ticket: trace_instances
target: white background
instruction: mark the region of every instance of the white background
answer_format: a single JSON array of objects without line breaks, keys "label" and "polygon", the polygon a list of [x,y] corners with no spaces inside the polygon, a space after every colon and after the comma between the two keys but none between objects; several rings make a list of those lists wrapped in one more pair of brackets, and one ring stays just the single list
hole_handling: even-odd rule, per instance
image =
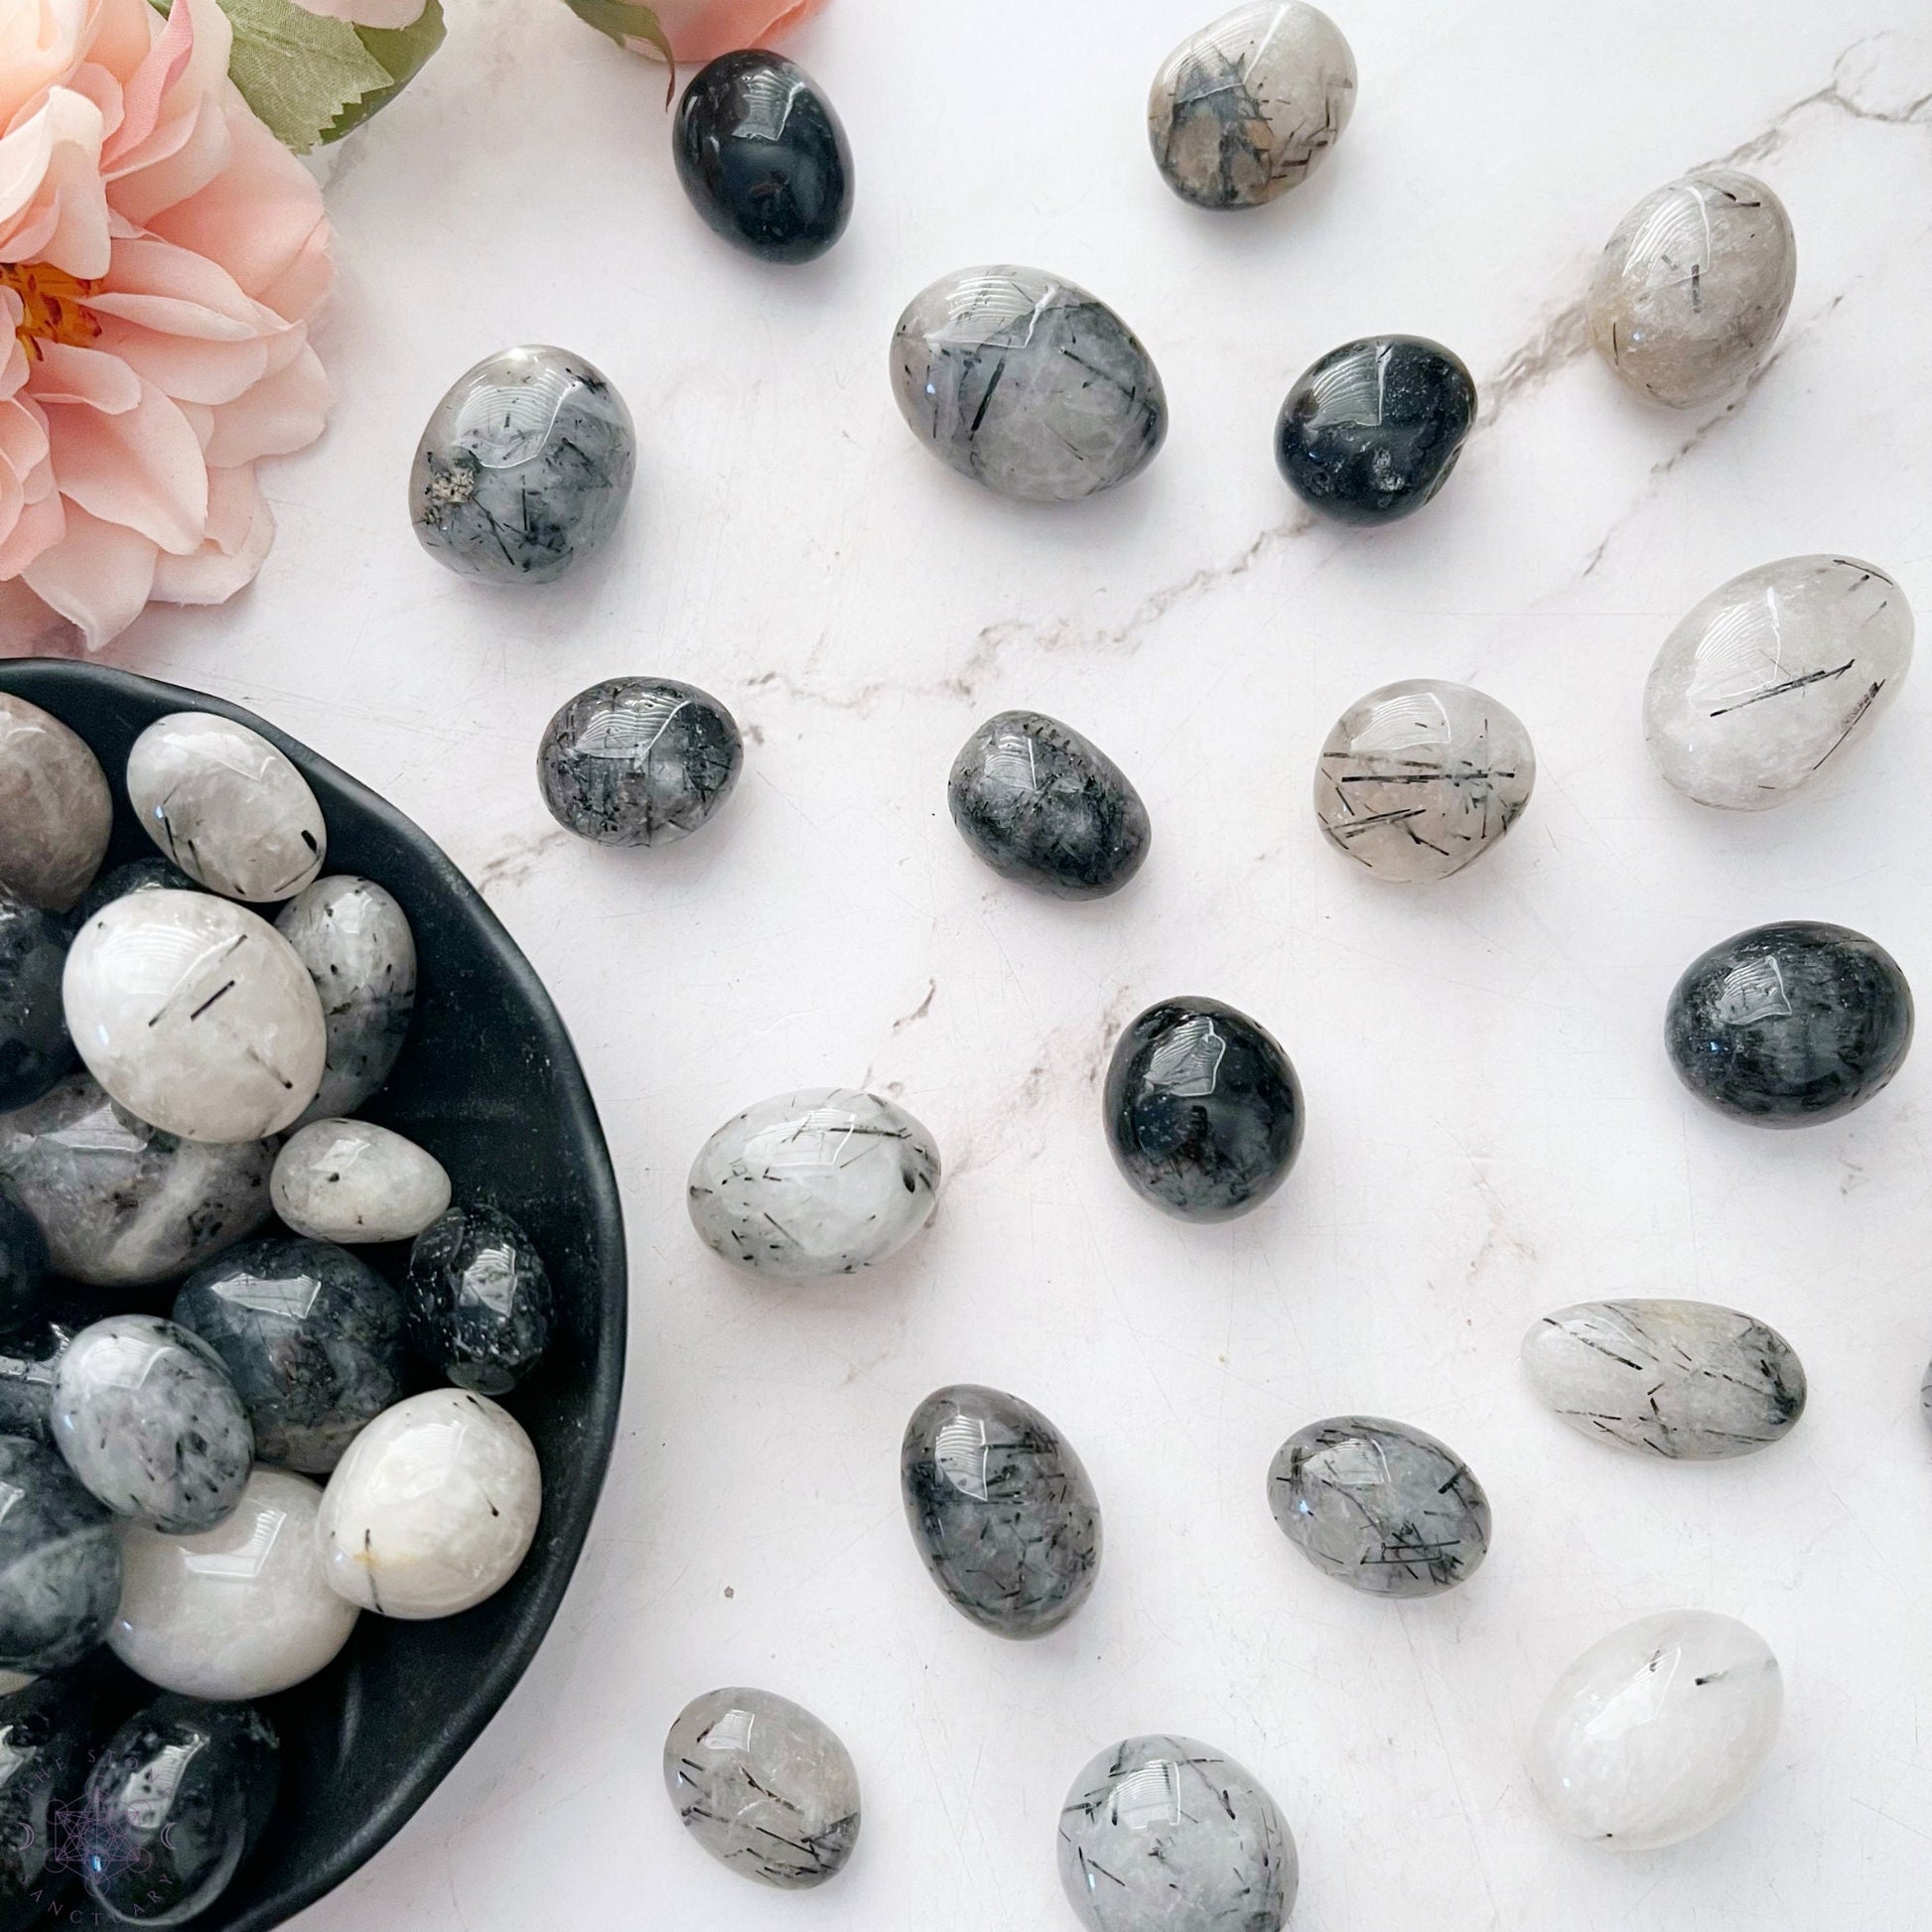
[{"label": "white background", "polygon": [[[1281,1800],[1305,1859],[1296,1932],[1921,1930],[1932,1833],[1932,1452],[1916,1391],[1932,1338],[1931,1046],[1849,1122],[1779,1137],[1699,1112],[1660,1047],[1664,996],[1693,954],[1748,922],[1803,915],[1868,930],[1932,993],[1926,831],[1930,672],[1816,797],[1749,820],[1700,812],[1654,777],[1637,727],[1643,670],[1676,616],[1736,570],[1798,550],[1867,556],[1932,608],[1932,45],[1910,0],[1349,0],[1359,109],[1323,172],[1269,211],[1212,217],[1173,200],[1149,162],[1140,113],[1155,65],[1210,9],[1185,0],[838,0],[790,44],[836,99],[859,159],[856,223],[823,263],[775,270],[730,252],[685,206],[670,169],[660,76],[542,0],[455,0],[451,44],[416,88],[342,155],[332,189],[343,284],[321,345],[341,393],[325,443],[267,474],[282,533],[257,588],[220,613],[151,612],[110,655],[252,705],[397,800],[477,879],[553,989],[587,1061],[623,1186],[634,1268],[628,1406],[602,1513],[557,1629],[502,1716],[393,1847],[301,1923],[304,1932],[1070,1928],[1052,1863],[1056,1806],[1084,1759],[1125,1732],[1173,1727],[1237,1755]],[[1168,449],[1133,486],[1064,511],[1005,504],[941,469],[898,421],[885,373],[893,320],[931,277],[989,259],[1044,264],[1113,301],[1158,356],[1174,414]],[[1623,1859],[1557,1839],[1524,1786],[1521,1737],[1542,1692],[1577,1651],[1628,1616],[1686,1603],[1744,1616],[1784,1661],[1788,1718],[1764,1785],[1726,1824],[1675,1852]],[[568,344],[614,376],[640,424],[639,485],[613,551],[555,590],[496,594],[461,583],[417,550],[403,500],[413,442],[443,387],[480,355],[524,339]],[[1801,241],[1797,299],[1776,361],[1734,411],[1654,412],[1581,350],[1574,306],[1609,228],[1653,185],[1721,155],[1742,155],[1787,201]],[[870,1081],[930,1124],[948,1165],[941,1218],[898,1262],[849,1283],[779,1292],[736,1275],[698,1246],[681,1203],[689,1159],[716,1123],[777,1089]],[[1090,1605],[1042,1644],[1006,1646],[959,1619],[921,1574],[899,1512],[897,1443],[914,1402],[954,1378],[1003,1384],[1044,1408],[1080,1449],[1104,1499],[1109,1547]],[[1787,1445],[1729,1467],[1655,1466],[1576,1438],[1536,1406],[1515,1365],[1521,1331],[1555,1305],[1611,1293],[1705,1295],[1784,1329],[1812,1374],[1812,1409]],[[1097,1080],[1118,1026],[1147,1002],[1185,990],[1239,1004],[1289,1045],[1310,1098],[1306,1153],[1268,1208],[1222,1229],[1167,1222],[1116,1178],[1098,1125]],[[1536,800],[1504,848],[1438,890],[1387,889],[1323,846],[1309,807],[1311,760],[1331,718],[1364,689],[1413,674],[1476,681],[1527,721],[1542,763]],[[1394,1605],[1337,1587],[1281,1539],[1264,1504],[1267,1459],[1296,1426],[1355,1408],[1447,1437],[1489,1489],[1497,1539],[1480,1577],[1443,1600]],[[664,1729],[690,1695],[732,1681],[782,1691],[832,1723],[861,1765],[866,1828],[849,1872],[810,1896],[760,1891],[684,1843],[656,1767]],[[1440,502],[1387,533],[1304,527],[1270,462],[1272,416],[1293,375],[1334,343],[1385,329],[1453,345],[1484,387],[1485,420]],[[1093,907],[1036,900],[976,866],[944,815],[949,758],[985,714],[1020,704],[1062,716],[1124,764],[1153,811],[1155,854],[1133,890]],[[705,836],[658,854],[597,851],[552,828],[531,775],[543,722],[586,682],[625,671],[679,675],[726,699],[751,741],[745,781]]]}]

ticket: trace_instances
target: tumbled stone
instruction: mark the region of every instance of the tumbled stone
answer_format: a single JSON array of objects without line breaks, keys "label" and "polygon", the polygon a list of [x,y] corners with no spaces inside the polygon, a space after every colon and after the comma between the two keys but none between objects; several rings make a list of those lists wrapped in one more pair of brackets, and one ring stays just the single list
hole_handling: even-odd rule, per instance
[{"label": "tumbled stone", "polygon": [[1357,73],[1351,50],[1334,22],[1314,7],[1292,0],[1251,0],[1187,37],[1170,56],[1155,76],[1148,107],[1149,139],[1161,174],[1178,196],[1199,207],[1222,209],[1264,205],[1305,180],[1343,133],[1355,104]]},{"label": "tumbled stone", "polygon": [[61,984],[70,937],[63,919],[31,905],[0,886],[0,1111],[15,1110],[41,1097],[76,1065],[64,1015]]},{"label": "tumbled stone", "polygon": [[798,65],[766,51],[751,49],[724,54],[698,70],[681,97],[672,138],[677,174],[691,203],[713,231],[768,262],[794,263],[812,260],[834,245],[850,220],[854,165],[843,127],[824,92]]},{"label": "tumbled stone", "polygon": [[122,1557],[111,1515],[75,1478],[59,1455],[39,1443],[0,1435],[0,1667],[35,1672],[62,1670],[79,1661],[106,1636],[122,1585]]},{"label": "tumbled stone", "polygon": [[722,806],[738,782],[744,759],[743,740],[727,707],[704,691],[672,679],[628,677],[603,681],[578,694],[553,717],[539,746],[538,778],[544,802],[554,818],[574,834],[600,844],[619,846],[665,846],[696,832]]},{"label": "tumbled stone", "polygon": [[1430,501],[1448,481],[1475,419],[1476,387],[1466,367],[1451,351],[1426,339],[1397,335],[1355,340],[1325,353],[1299,377],[1282,405],[1276,428],[1276,457],[1282,475],[1301,500],[1329,517],[1351,524],[1385,524],[1406,517]]},{"label": "tumbled stone", "polygon": [[317,1240],[351,1245],[413,1239],[449,1208],[452,1182],[436,1158],[401,1135],[370,1122],[325,1118],[298,1129],[277,1155],[269,1185],[276,1213],[295,1232]]},{"label": "tumbled stone", "polygon": [[1276,1039],[1245,1015],[1211,998],[1184,996],[1147,1008],[1122,1034],[1110,1060],[1103,1097],[1104,1119],[1116,1165],[1137,1191],[1172,1215],[1194,1221],[1219,1221],[1253,1210],[1283,1182],[1299,1152],[1304,1132],[1304,1101],[1296,1071]]},{"label": "tumbled stone", "polygon": [[1628,385],[1657,402],[1682,409],[1714,400],[1740,385],[1759,368],[1785,321],[1795,287],[1796,245],[1790,219],[1779,198],[1762,182],[1733,168],[1704,168],[1651,193],[1626,214],[1603,248],[1587,296],[1588,323],[1595,348]]},{"label": "tumbled stone", "polygon": [[0,1334],[12,1334],[45,1313],[49,1302],[48,1273],[50,1262],[46,1241],[35,1221],[4,1183],[0,1183]]},{"label": "tumbled stone", "polygon": [[323,1491],[315,1482],[282,1470],[258,1467],[252,1471],[235,1512],[214,1529],[176,1537],[134,1524],[121,1535],[125,1585],[108,1633],[109,1646],[127,1667],[164,1690],[207,1699],[230,1700],[269,1696],[307,1680],[330,1664],[347,1641],[359,1612],[327,1583],[315,1530]]},{"label": "tumbled stone", "polygon": [[628,411],[608,378],[588,361],[556,346],[532,345],[508,348],[479,362],[453,385],[429,419],[413,463],[410,490],[413,523],[422,547],[457,574],[495,583],[548,583],[600,547],[618,521],[632,485],[636,441]]},{"label": "tumbled stone", "polygon": [[1666,1018],[1666,1047],[1680,1079],[1698,1098],[1732,1118],[1767,1127],[1797,1127],[1834,1120],[1864,1104],[1887,1085],[1904,1060],[1913,1035],[1914,1011],[1910,989],[1896,961],[1873,940],[1844,927],[1813,921],[1792,921],[1753,927],[1713,947],[1692,963],[1671,993]]},{"label": "tumbled stone", "polygon": [[1755,1782],[1775,1742],[1782,1707],[1781,1675],[1775,1658],[1759,1634],[1731,1617],[1702,1610],[1677,1610],[1644,1617],[1614,1632],[1581,1655],[1551,1690],[1534,1724],[1528,1753],[1530,1781],[1554,1821],[1565,1833],[1624,1852],[1654,1851],[1693,1837],[1735,1809]]},{"label": "tumbled stone", "polygon": [[161,1317],[133,1313],[107,1317],[75,1335],[56,1365],[51,1421],[57,1448],[87,1490],[116,1514],[144,1521],[171,1534],[210,1529],[231,1514],[240,1497],[252,1460],[253,1440],[243,1405],[220,1358],[203,1338]]},{"label": "tumbled stone", "polygon": [[310,973],[283,937],[251,910],[211,895],[159,891],[127,896],[106,905],[73,940],[63,983],[68,1026],[88,1069],[106,1092],[141,1119],[182,1138],[221,1143],[258,1141],[289,1126],[315,1098],[325,1067],[326,1022]]},{"label": "tumbled stone", "polygon": [[851,1756],[837,1735],[813,1714],[774,1694],[742,1686],[705,1693],[686,1707],[671,1726],[662,1752],[666,1788],[685,1825],[707,1852],[737,1872],[775,1887],[800,1890],[823,1883],[847,1863],[859,1834],[861,1815],[859,1781]]},{"label": "tumbled stone", "polygon": [[999,265],[957,271],[932,284],[907,306],[894,333],[892,366],[897,406],[916,436],[946,465],[1006,496],[1040,501],[1079,499],[1127,481],[1153,460],[1167,433],[1167,405],[1161,379],[1146,348],[1112,310],[1082,288],[1038,269]]},{"label": "tumbled stone", "polygon": [[1315,767],[1313,794],[1317,820],[1331,843],[1380,878],[1401,882],[1437,880],[1458,872],[1500,840],[1526,808],[1533,790],[1537,765],[1527,730],[1509,709],[1471,686],[1423,678],[1382,686],[1345,710],[1326,738]]},{"label": "tumbled stone", "polygon": [[952,819],[971,849],[997,873],[1062,899],[1100,897],[1116,892],[1136,874],[1146,856],[1152,834],[1147,810],[1130,780],[1108,757],[1079,733],[1037,712],[1008,711],[989,719],[970,737],[952,764],[947,798]]},{"label": "tumbled stone", "polygon": [[143,1122],[113,1102],[90,1076],[70,1077],[30,1107],[0,1117],[0,1176],[39,1225],[59,1274],[93,1287],[135,1287],[171,1280],[256,1230],[270,1213],[269,1177],[276,1147],[268,1140],[216,1145],[183,1140]]},{"label": "tumbled stone", "polygon": [[1101,1511],[1091,1482],[1076,1452],[1042,1414],[1015,1396],[976,1385],[951,1385],[932,1393],[914,1412],[903,1435],[900,1465],[902,1498],[916,1548],[938,1587],[962,1614],[999,1636],[1038,1637],[1062,1625],[1085,1601],[1096,1579],[1102,1545]]},{"label": "tumbled stone", "polygon": [[412,1017],[417,980],[417,951],[408,918],[393,896],[374,882],[348,875],[319,879],[282,909],[274,924],[313,978],[323,1012],[326,1032],[325,1067],[317,1093],[300,1118],[306,1121],[349,1114],[382,1087],[401,1052]]},{"label": "tumbled stone", "polygon": [[1643,725],[1652,756],[1667,781],[1700,803],[1741,811],[1783,804],[1861,742],[1894,698],[1910,665],[1914,628],[1910,607],[1896,583],[1873,565],[1826,554],[1785,558],[1742,573],[1704,598],[1671,631],[1652,666],[1645,688]]},{"label": "tumbled stone", "polygon": [[185,872],[157,854],[127,862],[100,875],[81,897],[72,914],[74,930],[84,926],[92,916],[113,900],[140,892],[163,890],[197,891],[203,888]]},{"label": "tumbled stone", "polygon": [[1662,1300],[1592,1301],[1546,1315],[1524,1338],[1521,1357],[1531,1384],[1562,1420],[1585,1435],[1672,1459],[1709,1459],[1746,1454],[1780,1439],[1794,1427],[1806,1407],[1806,1379],[1800,1361],[1782,1334],[1746,1314],[1698,1301]]},{"label": "tumbled stone", "polygon": [[22,1932],[42,1924],[72,1923],[63,1906],[79,1879],[72,1834],[78,1819],[82,1794],[103,1729],[98,1698],[69,1680],[48,1679],[26,1685],[0,1698],[0,1932]]},{"label": "tumbled stone", "polygon": [[54,1379],[59,1360],[73,1336],[97,1317],[97,1311],[80,1308],[76,1300],[58,1303],[47,1314],[0,1341],[0,1434],[23,1437],[53,1448],[52,1405]]},{"label": "tumbled stone", "polygon": [[370,1423],[351,1444],[325,1490],[317,1533],[331,1587],[348,1602],[390,1617],[417,1621],[454,1614],[483,1601],[509,1582],[529,1552],[541,1510],[541,1477],[535,1449],[516,1420],[485,1396],[445,1388],[408,1398]]},{"label": "tumbled stone", "polygon": [[255,902],[281,901],[308,885],[321,870],[328,838],[321,808],[310,786],[291,760],[262,735],[234,721],[207,713],[184,712],[163,717],[144,730],[129,753],[126,774],[128,795],[141,824],[169,859],[213,893]]},{"label": "tumbled stone", "polygon": [[926,1225],[936,1208],[940,1173],[938,1149],[927,1129],[897,1105],[862,1091],[822,1087],[775,1096],[736,1116],[711,1135],[690,1170],[687,1206],[700,1237],[719,1254],[772,1280],[805,1281],[854,1271],[887,1259]]},{"label": "tumbled stone", "polygon": [[1225,1927],[1230,1932],[1280,1932],[1299,1887],[1299,1858],[1293,1837],[1273,1798],[1243,1766],[1213,1747],[1183,1736],[1155,1734],[1129,1738],[1094,1757],[1076,1778],[1061,1809],[1057,1839],[1058,1866],[1065,1894],[1089,1932],[1196,1932]]},{"label": "tumbled stone", "polygon": [[404,1302],[410,1339],[418,1354],[454,1385],[488,1395],[504,1395],[536,1367],[549,1343],[553,1319],[553,1288],[541,1257],[525,1231],[511,1216],[490,1206],[467,1202],[450,1208],[417,1237],[410,1252]]},{"label": "tumbled stone", "polygon": [[1434,1594],[1466,1581],[1483,1562],[1490,1538],[1491,1512],[1486,1496],[1470,1469],[1443,1444],[1416,1428],[1375,1418],[1347,1416],[1311,1424],[1286,1440],[1271,1464],[1268,1485],[1270,1506],[1280,1527],[1317,1570],[1366,1592],[1406,1598]]},{"label": "tumbled stone", "polygon": [[279,1741],[273,1728],[251,1706],[165,1696],[127,1722],[105,1745],[88,1778],[80,1825],[79,1859],[86,1891],[114,1920],[137,1925],[177,1925],[211,1907],[257,1846],[268,1824],[280,1786]]},{"label": "tumbled stone", "polygon": [[80,738],[45,710],[10,693],[0,692],[0,885],[32,905],[56,911],[69,911],[91,881],[106,851],[112,824],[112,800],[107,780],[96,758]]},{"label": "tumbled stone", "polygon": [[175,1300],[172,1319],[206,1341],[221,1359],[247,1413],[260,1460],[319,1475],[332,1471],[360,1428],[401,1397],[406,1370],[402,1302],[394,1289],[346,1250],[324,1241],[268,1239],[241,1244],[190,1276]]}]

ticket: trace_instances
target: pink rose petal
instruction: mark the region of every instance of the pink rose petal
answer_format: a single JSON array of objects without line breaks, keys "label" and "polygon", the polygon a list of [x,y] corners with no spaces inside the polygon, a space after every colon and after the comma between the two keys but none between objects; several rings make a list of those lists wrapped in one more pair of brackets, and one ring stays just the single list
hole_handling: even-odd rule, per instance
[{"label": "pink rose petal", "polygon": [[156,545],[130,528],[97,519],[69,504],[62,541],[43,552],[19,574],[43,602],[79,628],[88,649],[98,649],[136,618],[151,594],[158,551]]}]

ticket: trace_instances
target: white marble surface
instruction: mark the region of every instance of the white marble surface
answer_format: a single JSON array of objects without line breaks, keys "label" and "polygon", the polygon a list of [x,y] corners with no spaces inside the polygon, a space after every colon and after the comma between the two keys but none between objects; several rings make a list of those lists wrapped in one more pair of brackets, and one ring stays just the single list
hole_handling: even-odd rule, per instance
[{"label": "white marble surface", "polygon": [[[1634,0],[1612,11],[1528,0],[1350,0],[1361,104],[1330,165],[1269,211],[1214,219],[1175,201],[1147,156],[1142,107],[1154,66],[1211,7],[1171,0],[838,0],[792,47],[834,94],[858,151],[859,216],[823,263],[777,272],[726,251],[680,199],[658,79],[544,0],[462,0],[448,53],[343,161],[332,190],[345,282],[321,347],[343,393],[327,442],[268,476],[282,537],[255,591],[222,613],[151,613],[113,656],[253,705],[400,801],[477,878],[553,988],[588,1062],[623,1180],[636,1275],[627,1414],[602,1516],[555,1633],[503,1715],[393,1847],[302,1923],[303,1932],[525,1932],[528,1927],[1048,1929],[1071,1924],[1053,1872],[1054,1810],[1077,1767],[1114,1736],[1174,1728],[1231,1751],[1275,1792],[1304,1852],[1296,1932],[1918,1930],[1932,1822],[1932,1450],[1915,1395],[1932,1339],[1932,1044],[1863,1113],[1807,1134],[1758,1135],[1697,1111],[1660,1048],[1665,992],[1697,951],[1759,918],[1817,916],[1865,928],[1932,994],[1924,818],[1932,669],[1817,797],[1749,819],[1709,815],[1661,783],[1640,738],[1643,674],[1676,618],[1725,577],[1774,555],[1839,547],[1894,571],[1932,617],[1932,38],[1907,0]],[[1174,411],[1169,448],[1133,486],[1061,512],[1004,504],[942,470],[904,431],[885,375],[893,319],[940,271],[1001,257],[1046,264],[1115,303],[1157,354]],[[1790,1702],[1763,1789],[1700,1842],[1625,1860],[1562,1840],[1535,1809],[1520,1748],[1540,1697],[1579,1650],[1636,1615],[1687,1604],[1742,1616],[1782,1658]],[[449,379],[491,348],[534,338],[589,353],[624,389],[643,438],[637,492],[613,550],[550,593],[489,594],[421,555],[402,507],[414,438]],[[1595,250],[1642,192],[1718,156],[1762,170],[1798,225],[1799,292],[1779,354],[1736,413],[1647,411],[1581,350],[1580,302]],[[681,1200],[690,1156],[720,1119],[783,1087],[864,1080],[900,1099],[941,1137],[950,1188],[930,1234],[862,1280],[778,1292],[704,1251]],[[1102,1492],[1109,1545],[1094,1599],[1062,1633],[1023,1648],[975,1632],[930,1587],[899,1515],[896,1446],[911,1407],[950,1379],[1009,1386],[1068,1432]],[[1607,1295],[1693,1295],[1750,1309],[1802,1352],[1813,1405],[1790,1442],[1728,1467],[1650,1466],[1584,1442],[1541,1409],[1516,1367],[1521,1331],[1547,1309]],[[1170,992],[1210,992],[1252,1011],[1296,1055],[1311,1117],[1300,1170],[1263,1212],[1223,1228],[1170,1223],[1122,1186],[1097,1126],[1096,1076],[1118,1023]],[[1536,739],[1538,796],[1502,849],[1437,891],[1392,891],[1326,848],[1309,808],[1310,760],[1347,701],[1408,675],[1468,680],[1516,709]],[[1351,1409],[1413,1421],[1468,1457],[1495,1505],[1494,1554],[1468,1587],[1429,1603],[1372,1601],[1311,1573],[1268,1516],[1267,1460],[1299,1424]],[[820,1713],[861,1765],[866,1827],[850,1871],[813,1896],[763,1894],[685,1844],[655,1768],[667,1725],[696,1692],[760,1684]],[[1356,332],[1437,335],[1483,384],[1484,421],[1441,500],[1385,534],[1309,529],[1271,468],[1273,412],[1304,364]],[[1035,900],[977,867],[945,818],[947,763],[982,716],[1022,704],[1064,717],[1123,763],[1155,816],[1154,856],[1129,892],[1089,907]],[[586,682],[625,671],[686,677],[728,700],[748,730],[747,779],[714,828],[661,853],[593,850],[551,827],[532,775],[544,720]]]}]

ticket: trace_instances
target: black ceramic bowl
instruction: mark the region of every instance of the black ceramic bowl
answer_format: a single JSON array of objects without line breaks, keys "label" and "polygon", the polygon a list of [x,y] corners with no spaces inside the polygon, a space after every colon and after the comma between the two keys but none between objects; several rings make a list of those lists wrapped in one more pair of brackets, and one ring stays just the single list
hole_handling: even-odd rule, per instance
[{"label": "black ceramic bowl", "polygon": [[484,1192],[525,1225],[545,1258],[559,1299],[557,1332],[540,1372],[505,1400],[533,1440],[543,1466],[543,1513],[533,1549],[513,1582],[483,1605],[453,1618],[411,1624],[364,1614],[343,1657],[321,1677],[262,1706],[283,1736],[283,1792],[264,1845],[220,1901],[191,1923],[200,1932],[267,1932],[342,1882],[397,1832],[477,1737],[535,1654],[560,1603],[591,1522],[616,1433],[625,1345],[626,1272],[618,1189],[594,1105],[566,1030],[530,965],[469,883],[425,834],[379,797],[261,719],[218,699],[110,668],[65,660],[0,660],[0,688],[37,704],[72,728],[99,757],[117,798],[109,866],[156,851],[129,811],[121,783],[131,743],[156,718],[182,709],[211,712],[253,727],[290,757],[315,790],[329,826],[328,873],[361,873],[391,890],[410,917],[419,951],[419,992],[409,1040],[388,1085],[360,1112],[421,1142],[448,1167],[459,1194]]}]

